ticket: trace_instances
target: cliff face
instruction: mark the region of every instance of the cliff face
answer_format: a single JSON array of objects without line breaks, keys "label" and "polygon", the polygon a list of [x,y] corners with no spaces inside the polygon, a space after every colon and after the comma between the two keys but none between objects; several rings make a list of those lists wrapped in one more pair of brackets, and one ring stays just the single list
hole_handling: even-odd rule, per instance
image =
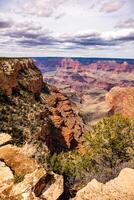
[{"label": "cliff face", "polygon": [[43,82],[43,78],[40,72],[33,63],[31,59],[0,59],[0,99],[1,103],[0,107],[1,115],[1,119],[2,123],[0,124],[2,132],[10,134],[17,139],[17,142],[23,142],[24,139],[29,142],[39,140],[44,141],[48,148],[52,151],[60,151],[66,149],[74,148],[78,143],[83,131],[83,123],[78,116],[74,110],[73,106],[70,102],[67,97],[63,95],[54,87],[49,86]]},{"label": "cliff face", "polygon": [[112,114],[119,113],[126,117],[134,118],[134,106],[133,108],[134,102],[134,87],[115,87],[111,89],[109,93],[107,93],[106,97],[106,101],[109,105],[111,108],[109,112],[109,114]]},{"label": "cliff face", "polygon": [[14,59],[4,59],[6,60],[1,59],[0,62],[0,80],[1,80],[0,84],[0,88],[6,96],[7,95],[11,95],[14,90],[18,90],[22,88],[22,87],[35,94],[36,93],[40,93],[43,86],[43,80],[40,72],[35,66],[30,59],[20,59],[22,60]]}]

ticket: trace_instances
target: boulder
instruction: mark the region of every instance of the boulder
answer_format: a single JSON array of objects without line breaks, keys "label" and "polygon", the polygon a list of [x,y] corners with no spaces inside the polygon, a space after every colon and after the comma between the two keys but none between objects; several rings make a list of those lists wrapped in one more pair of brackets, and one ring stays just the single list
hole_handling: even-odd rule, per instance
[{"label": "boulder", "polygon": [[11,145],[7,145],[0,148],[0,160],[3,160],[5,164],[11,168],[16,174],[24,176],[25,175],[28,173],[32,173],[34,171],[38,168],[38,165],[36,161],[23,155],[24,154],[19,153],[19,148],[15,146]]},{"label": "boulder", "polygon": [[[33,194],[32,191],[33,189],[41,178],[46,175],[46,171],[42,168],[40,168],[36,169],[33,173],[26,174],[23,181],[17,184],[14,184],[10,192],[10,198],[14,198],[20,196],[23,200],[23,196],[27,196],[27,198],[31,196],[35,196],[34,192]],[[32,199],[33,198],[29,199],[32,200]]]},{"label": "boulder", "polygon": [[126,168],[124,168],[120,173],[118,177],[110,181],[105,184],[101,183],[94,179],[89,183],[88,183],[86,187],[77,192],[76,197],[71,200],[90,200],[88,199],[97,200],[133,200],[134,198],[134,169]]},{"label": "boulder", "polygon": [[[57,200],[59,197],[63,192],[63,185],[64,185],[63,181],[63,177],[54,173],[53,172],[49,173],[40,165],[33,159],[28,157],[29,153],[28,154],[28,155],[24,152],[23,152],[26,147],[22,147],[20,148],[16,146],[11,145],[7,145],[5,144],[4,146],[0,147],[0,161],[0,174],[0,199],[5,200]],[[8,136],[6,137],[11,139],[10,135],[5,135]]]},{"label": "boulder", "polygon": [[63,183],[64,185],[63,181],[63,177],[59,175],[55,174],[53,174],[54,178],[54,181],[53,182],[47,190],[46,187],[44,191],[42,191],[42,195],[40,197],[45,200],[45,199],[48,200],[57,200],[63,192]]},{"label": "boulder", "polygon": [[12,140],[11,136],[5,133],[0,133],[0,146],[4,145],[11,142]]},{"label": "boulder", "polygon": [[11,170],[8,166],[6,166],[4,162],[0,162],[0,199],[4,199],[4,197],[7,193],[8,194],[9,191],[12,186],[13,186],[14,182],[14,178],[13,174]]}]

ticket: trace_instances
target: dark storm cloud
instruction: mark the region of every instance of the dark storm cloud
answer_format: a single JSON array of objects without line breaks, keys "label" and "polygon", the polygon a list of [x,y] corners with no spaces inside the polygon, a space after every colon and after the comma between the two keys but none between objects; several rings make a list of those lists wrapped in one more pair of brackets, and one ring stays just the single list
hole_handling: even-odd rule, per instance
[{"label": "dark storm cloud", "polygon": [[[31,22],[27,22],[19,23],[14,22],[13,26],[12,27],[10,26],[9,25],[8,30],[6,30],[1,33],[3,36],[7,36],[13,38],[23,38],[21,37],[28,38],[34,38],[34,39],[38,37],[43,35],[45,30],[43,32],[41,26],[39,26]],[[8,23],[11,24],[11,23],[12,22]]]},{"label": "dark storm cloud", "polygon": [[3,34],[6,36],[8,36],[12,38],[23,38],[21,37],[28,38],[33,38],[34,39],[38,37],[40,35],[36,33],[22,31],[18,31],[14,32],[15,31],[12,32],[11,30],[10,32]]},{"label": "dark storm cloud", "polygon": [[17,42],[18,44],[23,46],[24,47],[32,47],[37,46],[35,47],[40,46],[52,46],[58,44],[59,41],[53,38],[53,37],[46,36],[44,37],[40,37],[36,39],[30,38],[32,39],[28,39],[28,38],[20,40]]},{"label": "dark storm cloud", "polygon": [[132,33],[131,33],[126,36],[120,37],[116,39],[115,40],[115,41],[124,42],[129,42],[134,41],[134,32]]},{"label": "dark storm cloud", "polygon": [[107,40],[103,38],[102,38],[100,33],[91,33],[89,34],[85,33],[87,34],[72,36],[74,37],[66,37],[68,36],[64,37],[65,38],[61,41],[64,43],[69,43],[74,44],[74,45],[83,47],[86,46],[84,47],[89,46],[94,46],[98,45],[100,46],[115,45],[115,42],[111,40],[112,41]]},{"label": "dark storm cloud", "polygon": [[88,39],[83,38],[79,39],[75,38],[74,40],[70,40],[70,42],[76,45],[87,46],[109,46],[116,45],[116,42],[113,40],[107,40],[100,38],[92,38],[90,39],[86,38]]},{"label": "dark storm cloud", "polygon": [[[134,34],[133,32],[125,36],[121,36],[115,37],[108,39],[107,39],[103,37],[98,33],[99,34],[94,33],[96,34],[89,35],[85,34],[86,35],[76,36],[71,38],[67,38],[62,41],[63,43],[67,43],[65,42],[72,44],[77,48],[78,45],[78,47],[82,46],[80,47],[96,46],[116,46],[120,45],[125,42],[130,42],[134,41]],[[73,48],[72,46],[71,48]]]},{"label": "dark storm cloud", "polygon": [[12,22],[0,20],[0,29],[9,28],[12,26]]},{"label": "dark storm cloud", "polygon": [[[100,46],[104,47],[109,46],[116,46],[121,45],[121,44],[126,42],[130,42],[134,41],[134,33],[132,33],[126,36],[122,36],[114,38],[108,39],[102,38],[100,34],[100,37],[99,34],[93,34],[89,36],[89,35],[78,36],[61,38],[57,39],[48,35],[48,36],[39,35],[35,37],[29,37],[33,35],[31,33],[31,35],[26,33],[26,34],[22,34],[21,36],[23,35],[23,39],[21,38],[17,42],[18,44],[23,46],[26,47],[49,46],[62,45],[63,47],[63,49],[74,49],[78,48],[80,49],[90,47]],[[67,44],[69,45],[67,48],[65,44]],[[19,35],[20,37],[20,34]]]}]

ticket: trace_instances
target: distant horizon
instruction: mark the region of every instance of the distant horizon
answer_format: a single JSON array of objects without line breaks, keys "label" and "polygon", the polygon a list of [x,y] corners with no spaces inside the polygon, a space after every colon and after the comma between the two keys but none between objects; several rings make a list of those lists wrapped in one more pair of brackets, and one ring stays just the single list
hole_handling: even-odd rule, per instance
[{"label": "distant horizon", "polygon": [[5,58],[15,58],[13,59],[18,58],[18,59],[21,58],[33,58],[31,59],[36,58],[82,58],[85,59],[83,58],[88,59],[100,59],[115,60],[134,60],[134,58],[130,58],[124,57],[126,58],[120,57],[95,57],[97,56],[93,57],[81,56],[0,56],[0,59]]}]

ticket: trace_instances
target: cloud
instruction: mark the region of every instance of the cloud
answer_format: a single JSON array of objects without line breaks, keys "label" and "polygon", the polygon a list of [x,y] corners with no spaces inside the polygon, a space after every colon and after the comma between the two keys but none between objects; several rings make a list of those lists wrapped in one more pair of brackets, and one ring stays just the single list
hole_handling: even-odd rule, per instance
[{"label": "cloud", "polygon": [[120,22],[114,27],[117,28],[128,28],[126,29],[130,28],[134,28],[134,19],[132,18],[130,18],[122,22]]},{"label": "cloud", "polygon": [[29,22],[26,21],[22,23],[14,23],[12,27],[8,27],[8,29],[3,29],[0,33],[1,38],[6,41],[11,41],[10,44],[13,43],[18,46],[21,47],[33,47],[46,46],[50,46],[54,45],[58,43],[58,40],[52,36],[52,31],[49,30],[39,25],[34,23],[33,21],[29,21]]},{"label": "cloud", "polygon": [[64,0],[44,0],[46,1],[42,0],[28,0],[30,1],[25,0],[21,6],[20,8],[20,4],[21,0],[18,4],[18,12],[20,12],[24,14],[34,15],[36,16],[45,17],[49,17],[53,15],[51,14],[53,14],[55,10],[57,10],[59,6],[63,4],[66,1]]},{"label": "cloud", "polygon": [[[0,47],[4,45],[7,46],[6,44],[7,42],[9,47],[15,45],[17,49],[18,48],[26,48],[41,46],[50,46],[56,42],[49,33],[53,33],[49,30],[45,29],[38,24],[35,23],[31,21],[28,22],[27,21],[20,23],[14,22],[13,25],[1,30],[0,33],[1,42]],[[10,22],[9,23],[10,25]]]},{"label": "cloud", "polygon": [[85,33],[81,34],[77,34],[73,36],[66,36],[60,37],[63,44],[67,43],[69,45],[65,48],[71,49],[76,48],[76,49],[82,47],[80,48],[97,47],[95,48],[102,47],[119,46],[123,44],[124,43],[133,42],[134,40],[134,32],[130,32],[126,31],[128,32],[118,32],[115,34],[112,33],[114,32],[102,33],[104,34],[98,33],[88,33],[90,34]]},{"label": "cloud", "polygon": [[13,26],[13,21],[12,23],[11,19],[9,19],[4,15],[0,13],[0,29],[4,29],[9,28]]},{"label": "cloud", "polygon": [[63,12],[62,13],[56,16],[55,19],[58,20],[64,17],[66,14],[67,13]]},{"label": "cloud", "polygon": [[76,46],[82,46],[80,47],[84,46],[83,47],[100,45],[106,45],[106,43],[102,38],[100,33],[92,32],[94,33],[89,33],[77,34],[73,36],[67,36],[63,37],[63,43],[67,43],[74,44]]},{"label": "cloud", "polygon": [[110,2],[106,2],[102,4],[100,11],[103,12],[110,13],[115,12],[119,10],[124,6],[125,2],[124,0],[107,0]]},{"label": "cloud", "polygon": [[55,35],[55,33],[43,28],[39,25],[37,25],[32,22],[24,22],[22,23],[15,24],[12,26],[5,30],[0,32],[0,34],[6,41],[6,37],[9,41],[9,39],[15,44],[20,47],[27,48],[31,48],[49,47],[55,49],[55,48],[60,49],[82,49],[94,47],[98,48],[99,47],[113,47],[126,43],[134,41],[134,32],[128,30],[124,31],[102,32],[95,32],[87,31],[74,34],[63,34]]},{"label": "cloud", "polygon": [[12,23],[8,21],[1,21],[0,19],[0,29],[8,28],[12,26]]},{"label": "cloud", "polygon": [[34,39],[40,36],[51,33],[50,31],[45,29],[41,26],[40,25],[35,23],[32,21],[24,21],[22,22],[15,22],[11,25],[13,26],[8,27],[8,29],[4,30],[1,32],[0,33],[1,35],[10,37],[11,38],[23,38],[21,37],[26,38],[32,38]]},{"label": "cloud", "polygon": [[60,42],[56,39],[50,36],[45,35],[47,36],[42,36],[35,39],[33,38],[23,38],[17,41],[17,44],[22,45],[24,47],[37,47],[41,46],[39,47],[44,46],[53,46],[59,43]]},{"label": "cloud", "polygon": [[[18,51],[27,52],[33,51],[38,53],[44,50],[44,52],[48,52],[48,54],[60,52],[64,52],[65,56],[69,52],[76,54],[78,51],[80,55],[84,52],[86,56],[89,51],[93,51],[96,56],[96,52],[104,50],[106,53],[110,50],[114,52],[115,49],[122,47],[121,51],[124,51],[123,46],[124,44],[127,50],[127,45],[132,47],[134,39],[134,33],[130,28],[133,24],[133,17],[125,21],[121,21],[116,28],[123,28],[121,29],[115,29],[111,28],[112,32],[107,32],[106,29],[100,28],[95,27],[95,28],[88,26],[86,19],[87,19],[88,13],[85,14],[84,18],[82,18],[82,22],[77,21],[84,24],[80,24],[75,23],[76,17],[73,22],[74,14],[70,20],[71,13],[69,14],[66,9],[60,9],[60,13],[58,12],[54,12],[56,8],[53,9],[51,11],[52,18],[46,19],[38,17],[28,16],[20,16],[15,14],[13,18],[7,17],[9,18],[0,18],[0,44],[1,52],[8,47],[8,49],[13,49],[6,52],[14,50],[18,53]],[[61,20],[57,21],[56,20],[60,19],[65,15],[65,21]],[[96,18],[95,25],[101,23]],[[27,10],[25,12],[30,14],[35,13]],[[42,16],[50,16],[44,12]],[[99,5],[103,5],[102,3],[107,2],[105,0]],[[79,30],[87,30],[85,31],[79,32]],[[50,7],[53,8],[52,3]],[[47,28],[48,26],[52,31]],[[50,0],[45,1],[48,2],[50,2]],[[67,23],[70,26],[66,26]],[[126,30],[123,29],[125,26]],[[27,3],[31,2],[31,0]],[[106,23],[103,25],[107,25]]]},{"label": "cloud", "polygon": [[129,33],[128,35],[119,37],[114,39],[116,40],[114,41],[125,42],[129,42],[134,41],[134,32]]}]

